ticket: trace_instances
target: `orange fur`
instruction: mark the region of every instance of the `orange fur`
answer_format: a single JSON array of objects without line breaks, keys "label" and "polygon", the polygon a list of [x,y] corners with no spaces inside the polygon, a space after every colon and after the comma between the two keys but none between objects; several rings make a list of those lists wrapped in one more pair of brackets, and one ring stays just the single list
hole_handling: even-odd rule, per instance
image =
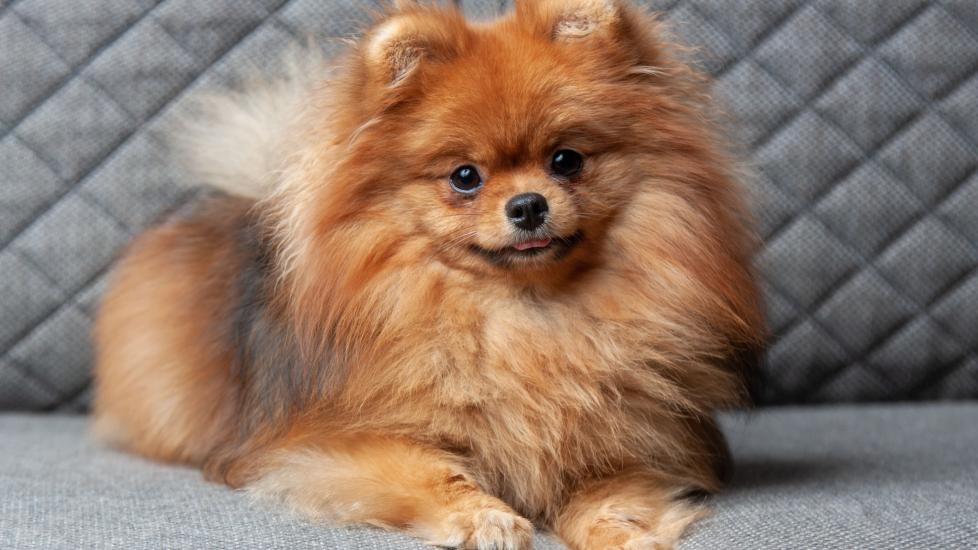
[{"label": "orange fur", "polygon": [[[702,80],[676,58],[655,20],[618,0],[524,0],[515,12],[495,22],[471,26],[457,11],[401,1],[353,48],[307,110],[274,193],[263,200],[220,199],[190,217],[148,232],[127,253],[98,317],[96,426],[119,444],[152,457],[201,465],[212,477],[282,500],[311,518],[403,529],[434,543],[474,548],[526,548],[530,519],[577,549],[670,547],[703,509],[684,495],[719,489],[726,455],[724,441],[711,416],[716,409],[744,404],[748,364],[761,345],[762,322],[749,264],[752,241],[729,159],[711,126]],[[563,257],[552,251],[497,263],[472,250],[508,250],[517,237],[502,212],[508,198],[532,190],[550,203],[546,229],[556,238],[584,235]],[[584,172],[567,182],[548,174],[548,158],[558,148],[573,148],[585,156]],[[446,182],[462,163],[477,166],[486,185],[474,196],[460,196]]]}]

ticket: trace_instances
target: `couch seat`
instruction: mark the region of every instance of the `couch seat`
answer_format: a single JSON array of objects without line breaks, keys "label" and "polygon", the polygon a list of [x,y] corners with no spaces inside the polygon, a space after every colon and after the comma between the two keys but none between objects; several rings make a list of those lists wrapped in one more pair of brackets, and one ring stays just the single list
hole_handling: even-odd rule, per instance
[{"label": "couch seat", "polygon": [[[978,548],[978,403],[763,409],[748,415],[730,415],[723,419],[738,466],[733,484],[714,502],[715,514],[698,525],[682,544],[683,549],[880,548]],[[187,549],[210,548],[259,549],[295,548],[420,550],[426,547],[405,537],[369,528],[338,528],[304,522],[266,503],[254,502],[242,494],[204,481],[196,470],[157,464],[98,446],[87,437],[85,417],[0,414],[0,549]],[[554,538],[540,533],[533,548],[546,550],[563,548]]]}]

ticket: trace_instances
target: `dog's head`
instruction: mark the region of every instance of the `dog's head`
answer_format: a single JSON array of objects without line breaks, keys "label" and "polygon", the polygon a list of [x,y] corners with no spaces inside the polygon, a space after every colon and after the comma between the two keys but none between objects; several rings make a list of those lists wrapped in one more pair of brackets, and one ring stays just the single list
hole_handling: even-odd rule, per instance
[{"label": "dog's head", "polygon": [[[458,11],[405,2],[364,35],[334,86],[329,122],[336,144],[322,169],[331,171],[313,200],[320,230],[334,224],[351,224],[364,230],[358,239],[378,239],[381,247],[398,242],[418,252],[418,257],[490,276],[516,272],[538,275],[619,251],[609,249],[606,235],[638,194],[665,193],[670,202],[690,158],[681,151],[697,148],[698,126],[690,120],[690,72],[672,60],[658,37],[655,20],[615,0],[541,0],[521,2],[513,14],[492,23],[469,24]],[[703,186],[692,180],[681,193],[698,194]]]},{"label": "dog's head", "polygon": [[404,336],[390,320],[414,316],[427,321],[443,312],[437,306],[451,288],[452,307],[476,310],[501,297],[554,299],[560,304],[586,302],[590,316],[637,320],[654,327],[634,337],[653,342],[678,362],[711,362],[756,345],[761,324],[749,263],[751,239],[729,160],[711,125],[701,79],[677,55],[655,19],[621,0],[524,0],[508,16],[486,23],[469,23],[458,10],[402,1],[354,45],[334,80],[321,91],[321,107],[308,113],[312,129],[301,137],[303,147],[288,169],[276,209],[285,268],[291,278],[293,302],[311,333],[350,333],[350,346]]}]

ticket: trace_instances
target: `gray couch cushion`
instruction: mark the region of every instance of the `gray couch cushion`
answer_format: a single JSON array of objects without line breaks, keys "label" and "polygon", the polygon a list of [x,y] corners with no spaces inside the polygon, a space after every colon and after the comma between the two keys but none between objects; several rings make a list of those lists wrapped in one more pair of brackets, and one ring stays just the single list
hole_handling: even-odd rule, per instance
[{"label": "gray couch cushion", "polygon": [[[788,548],[973,548],[978,536],[978,405],[921,405],[866,408],[769,409],[748,417],[726,418],[725,426],[739,464],[733,485],[715,502],[716,514],[699,524],[681,547],[692,549],[739,548],[765,549]],[[203,481],[198,471],[156,464],[93,445],[85,435],[86,421],[81,417],[0,415],[0,549],[67,549],[246,548],[420,549],[424,546],[404,537],[372,529],[317,526],[295,519],[266,503],[253,503],[244,495]],[[562,548],[554,539],[540,535],[534,547],[542,550]]]},{"label": "gray couch cushion", "polygon": [[717,515],[704,521],[683,547],[694,549],[739,548],[759,550],[790,549],[975,548],[978,541],[978,404],[934,405],[844,406],[825,408],[770,408],[752,416],[730,419],[724,424],[738,465],[732,486],[716,500]]},{"label": "gray couch cushion", "polygon": [[[769,354],[767,402],[978,397],[978,155],[978,126],[974,113],[978,98],[978,9],[972,0],[879,0],[650,0],[691,44],[698,45],[735,122],[733,128],[752,153],[759,174],[752,186],[765,245],[759,259],[772,330],[778,337]],[[88,401],[90,351],[87,335],[95,304],[116,251],[144,227],[177,208],[191,196],[190,183],[168,161],[162,131],[196,91],[232,83],[245,66],[274,70],[276,53],[303,33],[317,34],[329,50],[362,26],[375,0],[219,0],[16,0],[0,4],[0,409],[81,410]],[[490,16],[509,3],[503,0],[465,0],[465,8],[477,17]]]},{"label": "gray couch cushion", "polygon": [[[158,549],[223,549],[288,550],[303,548],[417,550],[429,548],[408,537],[369,528],[331,528],[304,522],[270,503],[252,501],[247,495],[204,481],[199,471],[186,468],[166,466],[100,447],[88,437],[85,416],[26,416],[0,413],[0,548],[7,550]],[[561,548],[559,543],[540,537],[534,548]]]}]

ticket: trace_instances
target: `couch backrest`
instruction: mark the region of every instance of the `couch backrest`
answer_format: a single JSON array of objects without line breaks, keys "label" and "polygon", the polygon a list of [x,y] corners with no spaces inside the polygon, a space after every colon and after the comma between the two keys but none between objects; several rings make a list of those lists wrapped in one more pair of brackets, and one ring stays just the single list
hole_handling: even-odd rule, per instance
[{"label": "couch backrest", "polygon": [[[686,41],[700,47],[704,66],[717,77],[717,92],[735,120],[734,131],[750,150],[757,177],[750,184],[765,245],[758,258],[774,340],[766,364],[768,383],[762,400],[770,403],[947,398],[975,398],[978,390],[978,5],[973,1],[876,0],[652,0]],[[197,90],[226,85],[246,66],[272,66],[278,51],[304,34],[315,33],[331,48],[362,26],[377,3],[358,0],[253,0],[248,2],[179,0],[13,0],[0,2],[0,409],[83,410],[90,397],[90,322],[114,255],[135,233],[183,205],[195,193],[166,155],[162,132]],[[467,0],[464,8],[475,16],[489,16],[506,7],[506,1]]]}]

